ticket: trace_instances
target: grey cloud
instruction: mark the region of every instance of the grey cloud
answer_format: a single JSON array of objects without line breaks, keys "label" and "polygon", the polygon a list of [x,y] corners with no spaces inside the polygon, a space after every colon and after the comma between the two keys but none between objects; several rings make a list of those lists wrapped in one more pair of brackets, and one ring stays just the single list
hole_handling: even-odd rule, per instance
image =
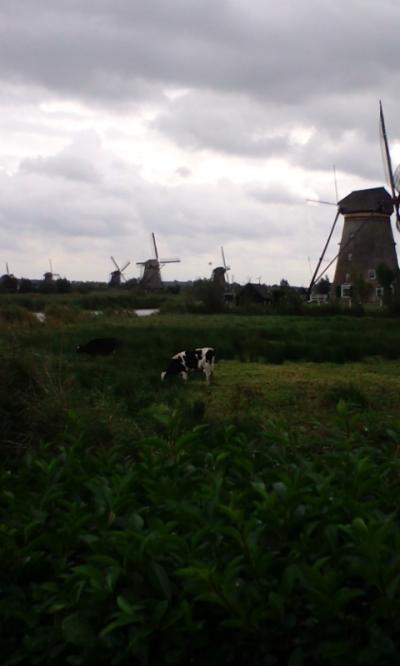
[{"label": "grey cloud", "polygon": [[41,174],[45,174],[49,177],[62,177],[67,179],[85,182],[94,183],[99,180],[99,174],[93,164],[70,156],[58,156],[60,157],[36,158],[27,158],[21,162],[20,168],[21,172]]},{"label": "grey cloud", "polygon": [[[327,190],[328,173],[336,164],[340,189],[383,183],[378,142],[378,99],[383,98],[391,143],[400,139],[398,116],[398,29],[400,10],[397,0],[348,0],[345,7],[330,0],[282,0],[280,4],[240,0],[151,0],[96,0],[90,3],[77,0],[2,0],[0,14],[0,111],[5,139],[15,136],[16,148],[7,147],[0,166],[10,172],[21,161],[18,173],[0,176],[0,221],[7,242],[30,238],[37,251],[45,241],[64,244],[70,259],[87,255],[80,242],[108,254],[109,244],[123,255],[128,242],[141,259],[143,242],[153,229],[183,257],[204,256],[222,243],[238,250],[248,241],[250,254],[262,246],[272,265],[277,253],[298,265],[308,250],[299,229],[295,179],[300,173],[321,198],[332,198]],[[96,125],[94,117],[104,113],[103,132],[110,141],[123,130],[120,111],[135,118],[152,117],[147,129],[152,141],[163,138],[162,151],[170,140],[178,159],[171,166],[173,188],[144,180],[139,170],[104,152],[95,134],[78,134],[69,148],[59,150],[75,133],[71,112],[63,119],[62,103],[76,101],[84,105],[84,126]],[[228,157],[244,173],[247,165],[261,165],[277,158],[293,169],[290,188],[284,183],[262,184],[262,173],[258,182],[236,185],[227,181],[195,185],[196,169],[206,150],[208,159]],[[315,247],[323,240],[326,219],[322,213],[319,222],[309,226]],[[60,101],[60,113],[48,114],[40,102]],[[305,144],[296,139],[297,129],[311,132]],[[128,140],[134,152],[134,131]],[[42,154],[41,139],[48,143]],[[192,272],[182,264],[177,270]]]},{"label": "grey cloud", "polygon": [[271,204],[298,205],[302,200],[302,194],[293,192],[285,183],[274,183],[267,186],[259,184],[250,184],[245,187],[245,191],[247,195],[264,204]]},{"label": "grey cloud", "polygon": [[[298,108],[295,116],[285,107],[275,107],[270,104],[265,106],[242,97],[226,96],[195,91],[170,102],[169,109],[163,110],[151,125],[183,147],[192,151],[207,150],[242,157],[265,159],[285,159],[293,165],[312,170],[330,171],[334,163],[341,171],[359,175],[368,180],[381,182],[383,176],[379,144],[378,121],[378,104],[376,99],[362,98],[358,101],[354,98],[349,98],[348,105],[342,100],[333,99],[331,108],[324,99],[315,102],[312,111],[307,107]],[[304,143],[296,140],[296,131],[310,131],[310,137]]]},{"label": "grey cloud", "polygon": [[[44,169],[25,168],[13,175],[0,175],[0,224],[5,235],[16,240],[30,238],[38,247],[46,245],[62,251],[74,261],[97,243],[109,244],[112,253],[125,255],[127,246],[131,248],[132,260],[137,261],[145,258],[147,243],[151,231],[155,232],[166,249],[163,253],[181,256],[184,265],[186,256],[219,253],[219,245],[234,242],[260,242],[284,239],[294,215],[285,207],[284,224],[281,218],[282,208],[254,200],[240,186],[227,181],[213,185],[197,185],[184,180],[180,186],[165,187],[143,180],[135,169],[102,151],[100,161],[95,148],[93,157],[86,153],[84,163],[97,160],[96,167],[101,170],[102,179],[94,181],[65,178],[54,178],[50,165],[59,163],[60,156],[55,156],[46,162]],[[193,277],[193,268],[188,263],[182,267],[187,278]],[[67,274],[68,266],[63,263],[58,270]],[[81,169],[75,165],[74,169],[79,173]]]},{"label": "grey cloud", "polygon": [[176,169],[175,173],[182,178],[186,178],[190,177],[192,173],[190,169],[186,167],[180,167]]},{"label": "grey cloud", "polygon": [[369,0],[354,0],[346,4],[346,11],[330,2],[303,1],[296,3],[286,1],[274,6],[255,0],[250,5],[243,1],[226,0],[219,3],[157,0],[151,3],[121,1],[117,2],[73,3],[60,0],[55,3],[17,2],[3,2],[1,21],[0,71],[4,78],[89,97],[103,97],[107,104],[150,95],[152,86],[167,85],[240,92],[267,100],[273,97],[276,103],[296,104],[299,99],[314,99],[320,95],[368,90],[379,86],[383,78],[397,74],[397,29],[399,9],[395,0],[377,4]]}]

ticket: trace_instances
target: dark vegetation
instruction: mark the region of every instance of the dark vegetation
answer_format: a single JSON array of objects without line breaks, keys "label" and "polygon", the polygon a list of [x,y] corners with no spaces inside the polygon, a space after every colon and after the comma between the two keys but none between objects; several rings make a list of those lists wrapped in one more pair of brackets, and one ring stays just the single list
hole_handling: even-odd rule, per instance
[{"label": "dark vegetation", "polygon": [[[340,317],[298,317],[162,316],[142,319],[121,315],[91,321],[79,309],[68,323],[60,303],[59,315],[42,325],[25,316],[4,318],[0,347],[1,514],[0,519],[0,638],[3,664],[166,664],[339,665],[347,663],[373,666],[397,663],[400,639],[400,531],[397,499],[400,491],[399,346],[398,323],[395,319]],[[207,388],[203,377],[191,378],[187,387],[174,380],[161,386],[160,373],[173,352],[203,344],[215,346],[218,356],[214,384]],[[92,338],[113,336],[121,343],[114,356],[93,358],[75,353],[76,346]]]}]

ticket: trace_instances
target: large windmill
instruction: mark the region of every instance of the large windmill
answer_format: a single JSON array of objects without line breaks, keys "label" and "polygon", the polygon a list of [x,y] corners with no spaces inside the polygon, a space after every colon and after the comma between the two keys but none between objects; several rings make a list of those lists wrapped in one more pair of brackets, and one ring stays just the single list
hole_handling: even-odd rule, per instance
[{"label": "large windmill", "polygon": [[155,256],[154,258],[139,262],[135,262],[142,267],[142,273],[140,281],[140,285],[144,288],[150,290],[162,289],[161,267],[170,263],[179,263],[180,259],[176,258],[168,259],[160,259],[159,256],[154,232],[152,234],[152,238]]},{"label": "large windmill", "polygon": [[[336,298],[350,300],[357,290],[360,301],[379,302],[382,298],[384,286],[379,283],[378,275],[380,267],[385,266],[392,276],[397,276],[399,269],[390,218],[394,208],[396,212],[396,226],[400,230],[399,200],[396,178],[393,174],[382,108],[380,103],[380,131],[382,139],[385,168],[387,172],[392,194],[388,193],[384,187],[378,187],[354,191],[339,201],[335,218],[310,284],[307,295],[309,300],[314,285],[337,259],[333,285],[333,294]],[[320,267],[340,214],[344,215],[344,221],[339,251],[332,261],[320,272]]]},{"label": "large windmill", "polygon": [[126,280],[125,275],[124,277],[124,272],[131,262],[127,261],[121,269],[112,255],[110,258],[114,266],[114,270],[111,272],[110,276],[109,287],[121,287],[121,280]]}]

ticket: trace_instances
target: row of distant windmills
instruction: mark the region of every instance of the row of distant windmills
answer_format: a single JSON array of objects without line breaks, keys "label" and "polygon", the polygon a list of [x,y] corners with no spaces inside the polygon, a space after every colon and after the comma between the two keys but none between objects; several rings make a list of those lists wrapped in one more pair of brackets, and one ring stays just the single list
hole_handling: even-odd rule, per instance
[{"label": "row of distant windmills", "polygon": [[[155,235],[156,234],[152,233],[152,240],[154,251],[154,257],[143,261],[136,262],[136,265],[141,267],[140,285],[147,290],[154,290],[161,289],[163,285],[161,273],[161,269],[164,265],[174,263],[180,263],[180,258],[175,258],[161,259],[158,250]],[[111,273],[109,285],[112,287],[117,287],[121,286],[122,281],[126,281],[124,273],[131,263],[129,260],[121,267],[118,264],[114,257],[110,256],[114,269]],[[226,285],[226,276],[231,267],[227,265],[223,248],[221,247],[222,265],[213,269],[212,274],[212,280],[221,285]]]},{"label": "row of distant windmills", "polygon": [[[54,278],[61,278],[61,274],[54,272],[53,267],[52,261],[53,260],[49,259],[49,270],[44,271],[43,278],[44,282],[48,283],[52,282]],[[14,278],[14,276],[12,272],[10,272],[9,263],[5,261],[6,272],[5,274],[6,276]]]}]

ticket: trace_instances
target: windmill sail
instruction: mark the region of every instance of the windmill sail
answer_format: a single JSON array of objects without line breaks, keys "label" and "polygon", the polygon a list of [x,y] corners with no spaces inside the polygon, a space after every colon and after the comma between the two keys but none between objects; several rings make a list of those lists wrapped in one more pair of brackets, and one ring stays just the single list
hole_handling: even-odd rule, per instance
[{"label": "windmill sail", "polygon": [[164,264],[179,263],[180,259],[176,258],[164,259],[160,259],[157,246],[154,232],[151,233],[154,250],[155,258],[149,259],[145,261],[135,262],[143,268],[140,280],[140,285],[147,289],[161,289],[162,287],[161,268]]},{"label": "windmill sail", "polygon": [[323,248],[322,253],[319,259],[313,275],[311,279],[310,284],[307,291],[307,300],[309,300],[315,283],[320,276],[318,276],[318,272],[325,255],[327,249],[334,230],[340,214],[340,209],[339,206],[332,225],[326,242]]},{"label": "windmill sail", "polygon": [[395,170],[396,178],[393,172],[392,164],[387,135],[383,111],[382,103],[380,100],[380,120],[379,125],[380,141],[385,175],[387,182],[390,187],[396,215],[396,228],[400,231],[399,197],[396,193],[396,189],[399,193],[400,178],[399,177],[399,167]]}]

